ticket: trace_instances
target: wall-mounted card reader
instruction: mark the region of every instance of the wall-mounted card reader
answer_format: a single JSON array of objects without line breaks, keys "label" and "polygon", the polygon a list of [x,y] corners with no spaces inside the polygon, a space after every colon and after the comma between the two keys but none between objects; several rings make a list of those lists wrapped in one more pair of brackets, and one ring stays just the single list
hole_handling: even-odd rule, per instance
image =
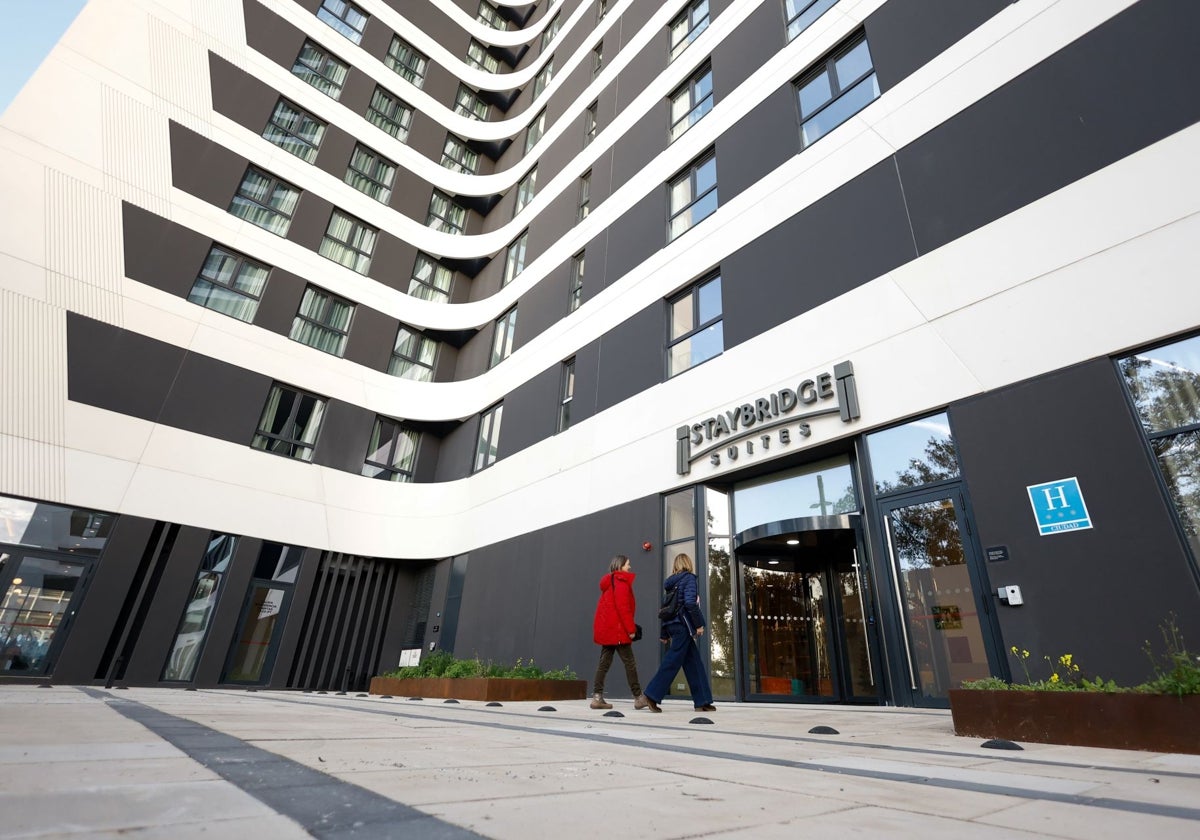
[{"label": "wall-mounted card reader", "polygon": [[997,595],[1001,601],[1005,601],[1010,606],[1017,606],[1023,604],[1023,600],[1020,585],[1000,586],[997,591]]}]

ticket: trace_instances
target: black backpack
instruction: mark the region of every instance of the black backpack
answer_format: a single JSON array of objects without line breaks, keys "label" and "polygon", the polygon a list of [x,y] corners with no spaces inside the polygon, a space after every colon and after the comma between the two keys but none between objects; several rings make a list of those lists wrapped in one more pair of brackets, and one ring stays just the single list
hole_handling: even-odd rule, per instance
[{"label": "black backpack", "polygon": [[662,603],[658,613],[658,618],[662,621],[670,621],[677,617],[681,607],[681,599],[679,593],[679,587],[677,585],[665,591],[662,599]]}]

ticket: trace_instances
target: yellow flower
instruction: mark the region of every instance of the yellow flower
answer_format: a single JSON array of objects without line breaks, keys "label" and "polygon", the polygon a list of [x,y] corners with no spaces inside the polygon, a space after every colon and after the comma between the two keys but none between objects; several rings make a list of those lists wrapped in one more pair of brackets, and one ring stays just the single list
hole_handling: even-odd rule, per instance
[{"label": "yellow flower", "polygon": [[1070,667],[1072,663],[1073,655],[1071,654],[1064,654],[1059,659],[1060,663],[1065,666]]},{"label": "yellow flower", "polygon": [[1018,653],[1018,648],[1015,645],[1011,647],[1011,652],[1014,656]]},{"label": "yellow flower", "polygon": [[1058,683],[1059,681],[1059,677],[1057,673],[1055,673],[1051,675],[1050,680],[1051,683]]},{"label": "yellow flower", "polygon": [[1028,650],[1022,650],[1021,654],[1023,658],[1027,658],[1031,655],[1030,654]]}]

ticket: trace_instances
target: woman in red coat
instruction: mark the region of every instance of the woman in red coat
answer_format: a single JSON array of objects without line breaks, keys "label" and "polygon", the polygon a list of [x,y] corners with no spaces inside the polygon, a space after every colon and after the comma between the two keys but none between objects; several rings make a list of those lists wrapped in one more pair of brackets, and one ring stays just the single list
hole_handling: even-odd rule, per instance
[{"label": "woman in red coat", "polygon": [[628,682],[635,701],[635,709],[645,709],[649,706],[642,692],[631,642],[635,639],[637,626],[634,621],[636,605],[632,586],[636,576],[631,570],[631,562],[627,556],[617,555],[611,560],[609,573],[600,580],[600,595],[594,619],[594,641],[602,647],[594,684],[594,692],[590,709],[611,709],[612,705],[603,699],[605,678],[611,665],[614,652],[619,655],[624,665]]}]

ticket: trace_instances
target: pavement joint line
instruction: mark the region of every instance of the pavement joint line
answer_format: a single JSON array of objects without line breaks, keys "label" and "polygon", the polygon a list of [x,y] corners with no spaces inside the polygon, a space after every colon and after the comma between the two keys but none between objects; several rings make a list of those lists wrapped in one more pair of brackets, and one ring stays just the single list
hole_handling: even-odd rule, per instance
[{"label": "pavement joint line", "polygon": [[[207,769],[277,813],[292,820],[317,838],[366,838],[380,840],[487,840],[480,834],[292,760],[257,747],[241,739],[137,701],[82,686],[81,692],[106,704],[125,717],[141,725]],[[280,787],[261,784],[264,777],[282,775],[280,770],[292,777],[292,783]],[[198,735],[214,745],[205,747],[193,744]],[[238,752],[237,761],[224,761],[234,749]]]},{"label": "pavement joint line", "polygon": [[[938,788],[1004,796],[1033,801],[1046,801],[1200,822],[1200,808],[1166,805],[1130,800],[1043,791],[1034,789],[921,776],[915,774],[842,767],[814,762],[758,756],[659,742],[631,742],[627,739],[599,733],[560,731],[495,721],[493,713],[491,721],[459,721],[464,725],[599,742],[608,744],[765,765]],[[428,720],[429,716],[399,711],[411,707],[371,708],[363,704],[343,705],[341,701],[322,704],[344,710]],[[275,696],[257,698],[298,705],[315,705],[309,701]],[[463,711],[471,707],[455,706],[454,710]],[[1067,765],[1084,769],[1087,765]],[[744,735],[740,733],[724,732],[731,735]],[[437,706],[432,708],[445,709],[449,707]]]},{"label": "pavement joint line", "polygon": [[[762,740],[856,747],[875,750],[945,757],[976,759],[989,763],[1082,769],[1156,777],[1200,780],[1200,773],[1154,768],[1121,767],[1091,763],[1086,764],[1002,754],[984,754],[892,745],[844,739],[816,738],[755,732],[742,732],[724,729],[705,730],[712,735],[725,735]],[[289,703],[309,703],[313,705],[335,705],[340,709],[352,711],[365,711],[375,714],[389,714],[423,720],[444,720],[413,713],[404,707],[405,711],[375,704],[376,710],[363,705],[347,706],[336,700],[325,702],[297,698],[266,695],[263,699],[272,699]],[[457,710],[477,712],[489,716],[500,715],[523,718],[548,724],[546,715],[525,713],[509,709],[501,711],[486,711],[482,708],[460,705]],[[662,724],[638,724],[638,728],[652,728],[674,733],[687,734],[695,730]],[[622,726],[621,722],[612,719],[608,726]],[[529,730],[539,732],[549,731],[544,727],[536,727]],[[591,718],[577,720],[581,723],[592,722]],[[430,709],[443,707],[430,705]]]}]

